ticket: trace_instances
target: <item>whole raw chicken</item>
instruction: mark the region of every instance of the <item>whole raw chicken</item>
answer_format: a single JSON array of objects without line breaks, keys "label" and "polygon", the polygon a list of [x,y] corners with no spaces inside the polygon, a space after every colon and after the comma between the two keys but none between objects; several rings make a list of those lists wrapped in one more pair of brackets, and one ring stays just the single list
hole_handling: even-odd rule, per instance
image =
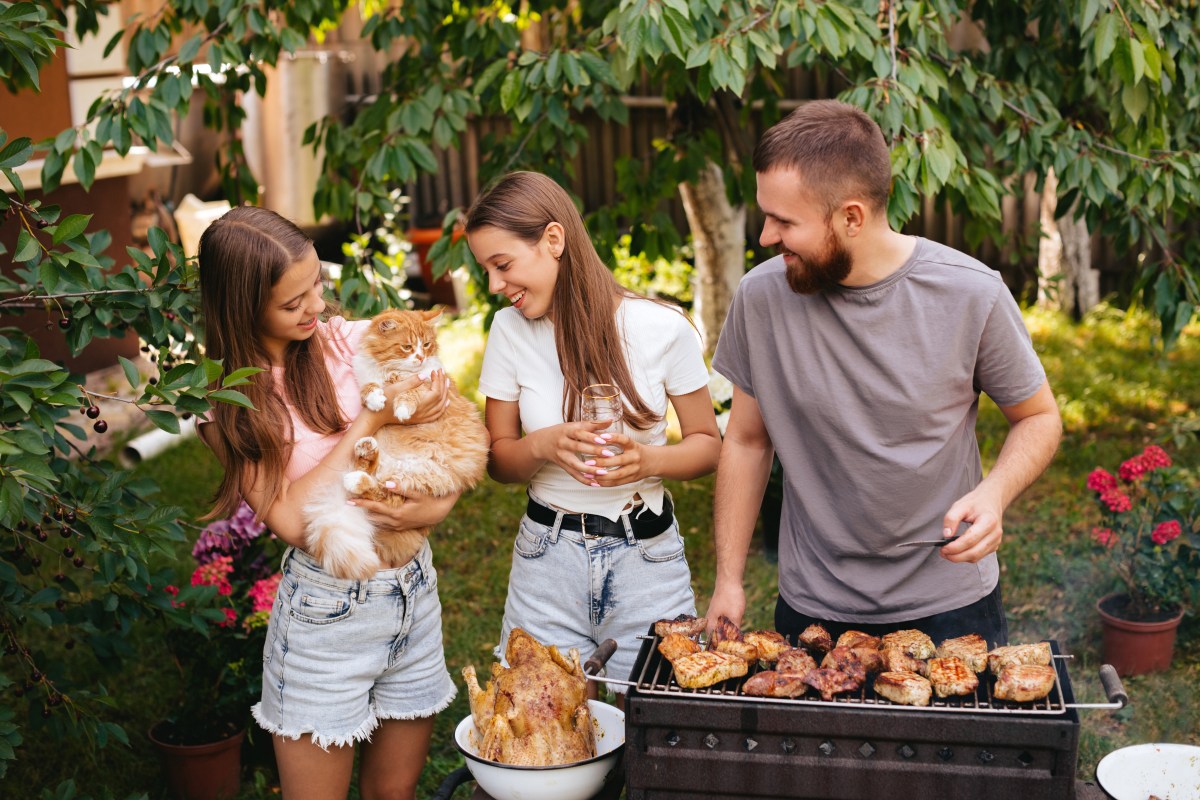
[{"label": "whole raw chicken", "polygon": [[593,728],[586,698],[586,681],[577,650],[572,649],[566,660],[554,646],[545,647],[521,628],[513,628],[506,649],[507,669],[494,662],[486,689],[480,688],[474,667],[469,665],[462,670],[468,688],[471,711],[482,741],[477,742],[480,756],[500,763],[524,766],[549,766],[577,762],[596,755]]}]

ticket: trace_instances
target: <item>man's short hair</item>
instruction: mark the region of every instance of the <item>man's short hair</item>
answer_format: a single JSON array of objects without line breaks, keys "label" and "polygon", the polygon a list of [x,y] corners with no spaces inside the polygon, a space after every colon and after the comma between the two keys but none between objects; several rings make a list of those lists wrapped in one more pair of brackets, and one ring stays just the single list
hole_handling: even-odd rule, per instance
[{"label": "man's short hair", "polygon": [[886,210],[891,181],[891,164],[888,146],[878,125],[860,108],[835,100],[817,100],[805,102],[763,134],[754,152],[753,165],[757,174],[776,169],[793,169],[802,174],[805,188],[826,206],[827,214],[831,214],[844,202],[852,198],[863,200],[877,212]]}]

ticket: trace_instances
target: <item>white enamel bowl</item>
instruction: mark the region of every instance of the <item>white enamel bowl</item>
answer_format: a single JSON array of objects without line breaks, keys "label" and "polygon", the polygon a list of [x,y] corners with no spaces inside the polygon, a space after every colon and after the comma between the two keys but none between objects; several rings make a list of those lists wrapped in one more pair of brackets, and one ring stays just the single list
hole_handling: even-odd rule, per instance
[{"label": "white enamel bowl", "polygon": [[591,759],[566,765],[543,767],[527,767],[506,765],[481,758],[471,737],[478,739],[473,717],[469,715],[459,723],[455,731],[455,744],[464,757],[469,770],[479,786],[496,800],[588,800],[601,790],[609,774],[617,764],[625,742],[624,714],[619,708],[596,700],[588,700],[598,754]]},{"label": "white enamel bowl", "polygon": [[1103,789],[1117,800],[1147,800],[1151,795],[1168,800],[1200,800],[1200,747],[1190,745],[1163,743],[1148,743],[1121,748],[1105,756],[1097,765],[1097,779]]}]

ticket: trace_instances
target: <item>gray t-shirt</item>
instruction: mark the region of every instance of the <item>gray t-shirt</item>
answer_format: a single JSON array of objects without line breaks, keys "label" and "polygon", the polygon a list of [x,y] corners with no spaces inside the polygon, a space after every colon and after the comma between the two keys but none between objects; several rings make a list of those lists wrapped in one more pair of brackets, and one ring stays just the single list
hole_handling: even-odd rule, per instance
[{"label": "gray t-shirt", "polygon": [[893,548],[898,542],[941,537],[942,519],[952,503],[979,483],[982,475],[975,430],[980,391],[1004,407],[1030,398],[1046,379],[1017,306],[998,273],[963,253],[920,238],[910,258],[898,271],[873,285],[802,296],[789,290],[781,256],[766,261],[744,276],[733,301],[713,361],[713,368],[756,399],[784,472],[784,496],[779,545],[779,581],[782,598],[800,613],[832,620],[879,623],[913,620],[965,606],[989,594],[999,579],[995,554],[976,564],[951,564],[934,548]]}]

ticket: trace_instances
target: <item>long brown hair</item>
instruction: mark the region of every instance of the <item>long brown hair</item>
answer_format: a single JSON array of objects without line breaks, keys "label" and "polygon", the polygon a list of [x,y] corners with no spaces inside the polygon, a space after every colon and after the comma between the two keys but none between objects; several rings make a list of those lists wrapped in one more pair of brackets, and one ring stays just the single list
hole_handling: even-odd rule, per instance
[{"label": "long brown hair", "polygon": [[465,231],[469,233],[489,225],[512,234],[530,245],[537,245],[551,221],[561,224],[564,230],[564,247],[551,300],[557,356],[564,376],[563,416],[566,421],[579,420],[582,388],[594,383],[612,383],[620,389],[625,405],[625,420],[633,429],[646,430],[662,419],[636,391],[614,314],[572,314],[571,309],[603,308],[619,297],[643,298],[619,284],[597,254],[580,213],[566,191],[549,177],[535,172],[519,171],[507,174],[480,195],[466,213]]},{"label": "long brown hair", "polygon": [[249,384],[237,387],[253,404],[256,411],[225,403],[216,403],[209,417],[217,435],[206,437],[225,470],[210,517],[226,517],[236,509],[251,466],[267,487],[263,512],[277,499],[291,452],[293,434],[288,403],[310,429],[330,435],[346,428],[325,363],[329,346],[319,327],[311,338],[286,345],[282,386],[278,386],[271,370],[271,360],[259,337],[260,322],[274,286],[290,266],[308,256],[314,244],[297,226],[270,210],[245,206],[233,209],[212,223],[200,238],[198,261],[207,358],[223,361],[222,378],[241,367],[262,367],[266,371],[253,375]]}]

